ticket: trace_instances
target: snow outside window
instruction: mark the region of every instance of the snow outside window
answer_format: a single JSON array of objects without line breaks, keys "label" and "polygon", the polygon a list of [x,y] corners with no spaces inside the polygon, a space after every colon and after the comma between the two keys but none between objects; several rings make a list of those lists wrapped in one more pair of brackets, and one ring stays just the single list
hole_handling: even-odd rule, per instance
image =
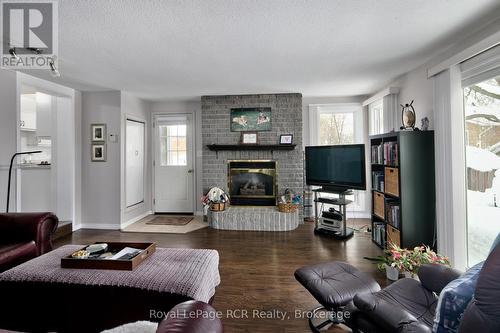
[{"label": "snow outside window", "polygon": [[467,241],[468,263],[469,267],[483,260],[487,257],[491,245],[496,236],[500,231],[500,76],[479,83],[468,86],[463,89],[464,101],[466,160],[467,192]]}]

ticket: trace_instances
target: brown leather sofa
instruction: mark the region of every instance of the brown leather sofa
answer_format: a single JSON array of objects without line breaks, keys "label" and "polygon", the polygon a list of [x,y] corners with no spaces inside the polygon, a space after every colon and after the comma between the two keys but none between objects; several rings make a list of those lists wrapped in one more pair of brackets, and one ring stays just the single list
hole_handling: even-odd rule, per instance
[{"label": "brown leather sofa", "polygon": [[53,213],[0,213],[0,273],[29,260],[52,250],[51,238],[57,227],[58,223],[58,219]]}]

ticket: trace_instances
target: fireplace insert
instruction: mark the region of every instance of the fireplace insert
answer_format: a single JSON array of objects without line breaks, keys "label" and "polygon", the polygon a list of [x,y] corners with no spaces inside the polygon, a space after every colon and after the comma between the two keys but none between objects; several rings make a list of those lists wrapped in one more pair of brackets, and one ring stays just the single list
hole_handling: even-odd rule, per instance
[{"label": "fireplace insert", "polygon": [[266,206],[276,206],[276,180],[277,174],[276,165],[277,161],[251,160],[230,160],[228,163],[228,184],[230,200],[231,205]]}]

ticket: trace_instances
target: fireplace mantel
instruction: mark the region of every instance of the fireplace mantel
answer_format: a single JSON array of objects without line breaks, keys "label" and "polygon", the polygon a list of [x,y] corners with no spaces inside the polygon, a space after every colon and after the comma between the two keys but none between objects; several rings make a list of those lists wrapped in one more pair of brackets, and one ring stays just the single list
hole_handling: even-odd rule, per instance
[{"label": "fireplace mantel", "polygon": [[207,145],[208,149],[212,151],[256,151],[258,150],[261,151],[288,150],[294,150],[296,146],[295,144],[287,145],[265,145],[261,144],[255,145],[245,145],[239,144],[231,145],[211,144]]}]

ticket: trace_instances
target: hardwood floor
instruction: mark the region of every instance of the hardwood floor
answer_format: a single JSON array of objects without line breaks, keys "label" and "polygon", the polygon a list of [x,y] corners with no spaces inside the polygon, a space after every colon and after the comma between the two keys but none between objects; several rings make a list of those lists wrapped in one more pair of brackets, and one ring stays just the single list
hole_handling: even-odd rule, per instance
[{"label": "hardwood floor", "polygon": [[[372,243],[368,233],[356,233],[353,238],[347,241],[338,241],[325,236],[313,235],[313,223],[305,223],[292,232],[255,232],[223,231],[206,228],[186,234],[166,234],[122,233],[118,231],[94,230],[80,230],[70,235],[55,241],[56,247],[68,244],[86,244],[98,241],[155,241],[159,247],[186,248],[208,248],[218,250],[220,255],[220,267],[221,283],[217,290],[213,304],[216,309],[222,312],[225,331],[229,333],[250,332],[310,332],[306,318],[295,318],[295,311],[309,311],[318,305],[314,299],[294,278],[293,274],[296,269],[304,265],[337,260],[345,261],[374,276],[381,285],[386,285],[385,275],[376,270],[376,266],[362,257],[371,257],[379,255],[383,252]],[[287,313],[285,320],[260,318],[254,315],[254,311],[267,311],[271,313],[274,309]],[[248,318],[231,318],[230,310],[248,310]],[[368,224],[370,220],[356,220],[356,226]],[[344,332],[342,328],[333,328],[328,332]],[[234,312],[234,317],[240,313]]]}]

